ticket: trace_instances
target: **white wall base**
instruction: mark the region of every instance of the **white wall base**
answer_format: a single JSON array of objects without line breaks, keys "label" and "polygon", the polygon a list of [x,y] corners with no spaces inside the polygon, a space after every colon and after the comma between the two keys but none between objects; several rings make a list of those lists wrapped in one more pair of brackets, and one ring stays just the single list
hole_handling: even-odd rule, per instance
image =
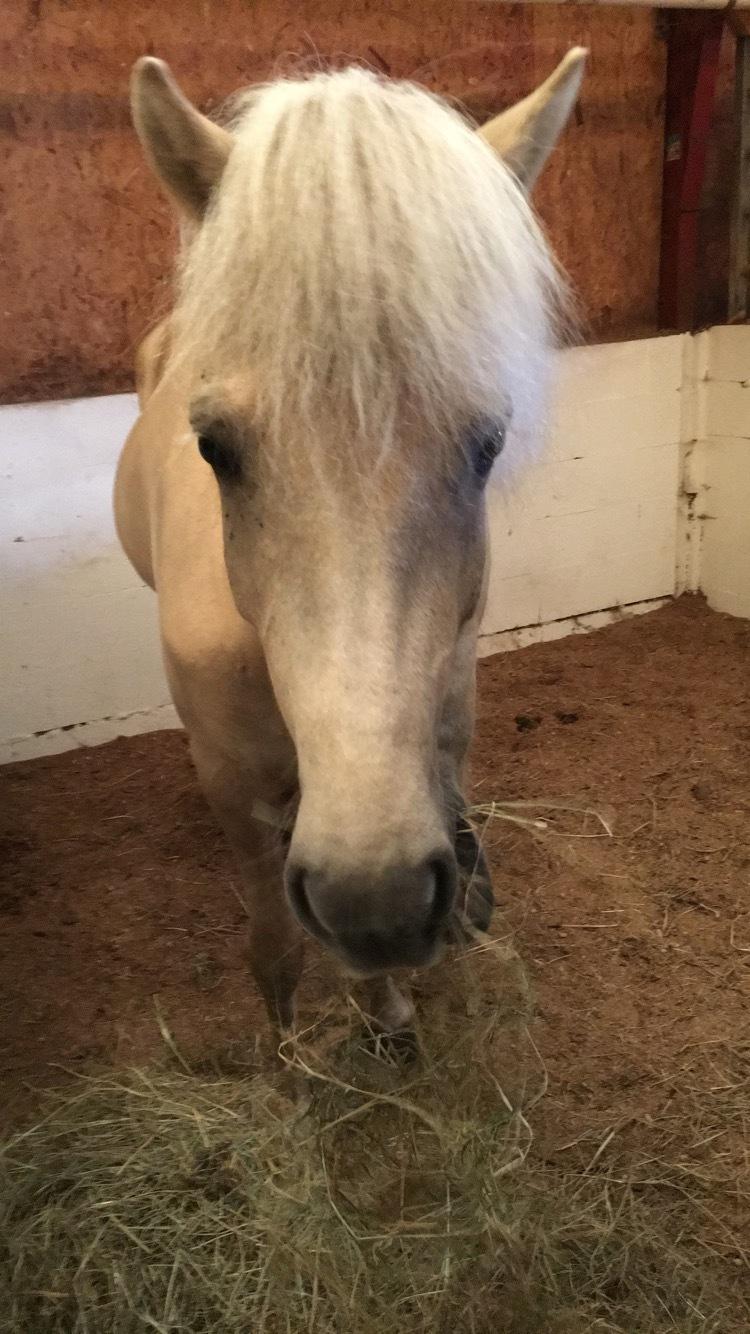
[{"label": "white wall base", "polygon": [[479,635],[478,657],[486,657],[495,653],[511,651],[539,643],[547,643],[573,635],[589,634],[593,631],[628,618],[645,614],[665,605],[672,599],[663,597],[578,615],[544,623],[520,627],[499,632]]},{"label": "white wall base", "polygon": [[[741,325],[703,333],[576,349],[563,353],[557,403],[544,456],[512,489],[503,489],[501,473],[489,486],[492,573],[480,647],[482,655],[586,631],[657,606],[677,592],[701,587],[716,608],[750,618],[750,328]],[[0,408],[0,465],[4,503],[0,512],[0,763],[177,724],[162,671],[153,594],[142,585],[117,545],[111,513],[111,489],[118,453],[138,408],[133,394],[78,401]]]},{"label": "white wall base", "polygon": [[182,727],[173,704],[168,703],[155,708],[140,710],[129,714],[112,716],[59,728],[38,732],[29,736],[13,739],[0,743],[0,764],[60,753],[77,748],[99,745],[123,736],[133,736],[160,730]]}]

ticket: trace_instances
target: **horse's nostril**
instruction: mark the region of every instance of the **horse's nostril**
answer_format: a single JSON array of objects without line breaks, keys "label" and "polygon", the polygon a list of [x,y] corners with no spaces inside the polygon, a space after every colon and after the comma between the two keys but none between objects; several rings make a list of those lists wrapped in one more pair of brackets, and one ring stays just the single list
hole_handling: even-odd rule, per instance
[{"label": "horse's nostril", "polygon": [[287,900],[296,918],[308,933],[358,965],[378,969],[400,966],[418,966],[431,957],[441,938],[441,931],[453,907],[456,885],[456,866],[451,851],[438,849],[433,855],[418,863],[395,865],[375,876],[350,872],[333,876],[312,868],[304,859],[287,862],[286,879]]},{"label": "horse's nostril", "polygon": [[321,924],[318,920],[312,908],[305,884],[305,873],[301,867],[288,867],[286,875],[287,894],[294,912],[305,929],[316,936],[321,933]]},{"label": "horse's nostril", "polygon": [[438,926],[447,918],[453,906],[456,888],[456,872],[453,860],[446,856],[437,856],[430,863],[430,870],[434,884],[432,906],[429,919],[429,926],[433,929]]}]

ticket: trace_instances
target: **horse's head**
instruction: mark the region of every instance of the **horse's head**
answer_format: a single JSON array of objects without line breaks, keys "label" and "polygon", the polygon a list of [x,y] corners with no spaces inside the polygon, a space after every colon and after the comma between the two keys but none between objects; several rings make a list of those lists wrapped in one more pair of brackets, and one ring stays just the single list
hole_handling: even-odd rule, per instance
[{"label": "horse's head", "polygon": [[461,771],[472,729],[474,659],[486,577],[485,488],[496,454],[519,452],[537,422],[552,343],[551,318],[560,286],[525,195],[571,111],[586,55],[577,49],[536,93],[474,133],[452,110],[411,85],[389,83],[359,70],[270,85],[245,96],[230,130],[210,123],[185,100],[161,62],[145,59],[135,68],[135,121],[153,167],[195,226],[185,252],[176,321],[176,355],[186,359],[189,419],[196,446],[215,473],[223,511],[226,566],[234,600],[262,641],[278,705],[296,746],[301,796],[287,868],[287,892],[301,922],[356,967],[368,971],[427,962],[444,936],[456,894],[455,842]]}]

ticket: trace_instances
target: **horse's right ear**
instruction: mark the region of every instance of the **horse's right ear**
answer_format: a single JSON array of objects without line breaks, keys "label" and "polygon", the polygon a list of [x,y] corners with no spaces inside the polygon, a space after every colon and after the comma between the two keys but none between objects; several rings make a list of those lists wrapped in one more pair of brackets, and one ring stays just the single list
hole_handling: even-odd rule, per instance
[{"label": "horse's right ear", "polygon": [[134,124],[150,165],[177,205],[194,220],[200,220],[204,215],[212,193],[220,179],[232,146],[232,136],[197,111],[182,93],[165,63],[153,57],[143,57],[134,66],[131,82],[131,105]]}]

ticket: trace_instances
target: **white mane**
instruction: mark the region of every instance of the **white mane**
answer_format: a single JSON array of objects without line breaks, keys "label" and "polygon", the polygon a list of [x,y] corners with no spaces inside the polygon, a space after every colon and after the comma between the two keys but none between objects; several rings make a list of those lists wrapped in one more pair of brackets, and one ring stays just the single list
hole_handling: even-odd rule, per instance
[{"label": "white mane", "polygon": [[270,439],[332,439],[331,432],[368,441],[376,454],[390,445],[405,411],[416,412],[441,439],[460,439],[461,428],[478,416],[503,421],[512,407],[514,438],[530,438],[538,427],[561,287],[554,263],[520,185],[483,140],[452,110],[412,84],[387,82],[359,68],[299,81],[281,81],[245,94],[233,125],[235,142],[212,208],[184,255],[177,315],[182,346],[206,378],[252,373],[256,408]]}]

